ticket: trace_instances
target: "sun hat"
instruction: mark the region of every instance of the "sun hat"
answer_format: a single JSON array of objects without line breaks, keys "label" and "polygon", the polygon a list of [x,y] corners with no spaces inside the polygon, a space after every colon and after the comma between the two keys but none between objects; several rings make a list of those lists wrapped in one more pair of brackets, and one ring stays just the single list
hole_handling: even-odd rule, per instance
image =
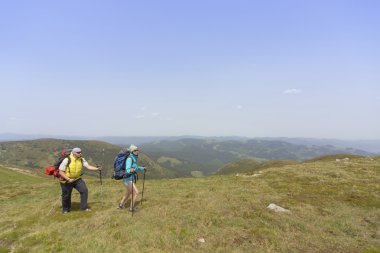
[{"label": "sun hat", "polygon": [[132,152],[138,150],[138,147],[132,144],[131,144],[129,148],[129,151]]}]

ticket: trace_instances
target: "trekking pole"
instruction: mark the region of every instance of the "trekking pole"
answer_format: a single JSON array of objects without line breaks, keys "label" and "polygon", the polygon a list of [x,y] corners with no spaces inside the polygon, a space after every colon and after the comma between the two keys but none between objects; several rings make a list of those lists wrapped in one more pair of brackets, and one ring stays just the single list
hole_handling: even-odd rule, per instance
[{"label": "trekking pole", "polygon": [[102,170],[99,170],[100,183],[102,186]]},{"label": "trekking pole", "polygon": [[100,181],[101,185],[100,190],[101,194],[100,192],[101,200],[101,204],[103,207],[103,195],[102,191],[103,193],[102,178],[102,170],[99,171]]},{"label": "trekking pole", "polygon": [[134,194],[133,196],[133,190],[134,186],[133,183],[134,175],[132,175],[132,192],[131,199],[131,203],[132,211],[131,209],[132,215],[133,218],[134,209],[133,198]]},{"label": "trekking pole", "polygon": [[95,166],[99,168],[101,168],[99,171],[99,176],[101,187],[100,186],[100,191],[101,203],[103,207],[103,200],[102,187],[103,189],[102,185],[102,167],[104,166],[100,165],[101,166],[97,165]]},{"label": "trekking pole", "polygon": [[53,207],[51,208],[46,216],[49,216],[53,210],[56,206],[58,202],[60,199],[57,199],[53,205]]},{"label": "trekking pole", "polygon": [[97,171],[99,171],[99,177],[101,185],[102,185],[102,176],[101,172],[103,167],[102,164],[96,164],[96,167],[101,169]]},{"label": "trekking pole", "polygon": [[145,179],[145,175],[146,171],[144,168],[143,181],[143,186],[142,193],[141,206],[143,203],[143,199],[144,191]]}]

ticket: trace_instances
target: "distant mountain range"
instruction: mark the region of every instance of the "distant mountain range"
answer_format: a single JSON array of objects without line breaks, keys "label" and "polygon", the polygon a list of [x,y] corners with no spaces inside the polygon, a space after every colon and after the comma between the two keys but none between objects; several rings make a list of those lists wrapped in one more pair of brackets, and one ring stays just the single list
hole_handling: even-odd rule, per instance
[{"label": "distant mountain range", "polygon": [[[57,135],[47,135],[37,134],[33,135],[8,133],[2,133],[0,136],[0,141],[22,141],[26,140],[47,139],[77,140],[93,140],[104,141],[113,144],[123,146],[128,146],[131,144],[140,145],[140,144],[152,142],[164,140],[170,141],[174,141],[187,138],[200,139],[206,139],[212,137],[194,136],[186,136],[188,135],[180,136],[79,136]],[[220,140],[246,140],[249,139],[245,137],[231,136],[227,136],[225,137],[214,137]]]},{"label": "distant mountain range", "polygon": [[274,160],[294,160],[299,161],[325,155],[338,154],[349,154],[365,156],[372,156],[376,154],[354,148],[337,148],[331,145],[321,146],[299,145],[281,141],[253,139],[241,140],[196,139],[188,138],[172,141],[159,141],[142,144],[143,151],[160,164],[167,168],[171,168],[177,171],[182,175],[187,175],[192,171],[201,171],[207,175],[212,174],[216,172],[227,163],[245,159],[253,159],[257,161]]},{"label": "distant mountain range", "polygon": [[[104,141],[75,140],[69,139],[64,140],[50,139],[0,142],[0,163],[11,164],[36,168],[45,166],[53,161],[58,150],[64,146],[76,145],[85,148],[88,158],[98,163],[104,163],[112,169],[112,163],[115,156],[122,146],[127,146],[132,143],[138,145],[142,151],[142,160],[156,168],[154,177],[181,177],[205,175],[210,175],[218,172],[224,166],[229,163],[246,159],[262,162],[272,160],[286,160],[301,161],[325,155],[342,154],[348,154],[366,156],[374,156],[380,154],[355,148],[338,147],[328,144],[328,140],[314,140],[321,145],[312,144],[314,139],[284,138],[277,140],[273,138],[260,138],[252,139],[231,136],[233,137],[215,137],[211,138],[201,137],[190,138],[172,137],[98,137],[118,145],[114,145]],[[37,136],[25,136],[7,135],[7,138],[33,138]],[[334,141],[338,144],[343,145],[344,141]],[[376,141],[372,141],[372,147],[376,147]],[[102,154],[99,150],[105,150]],[[5,138],[3,134],[0,138]]]},{"label": "distant mountain range", "polygon": [[304,145],[309,146],[313,145],[318,146],[326,146],[330,145],[339,148],[351,148],[365,150],[365,151],[380,154],[380,140],[348,140],[330,139],[326,139],[304,138],[292,138],[282,137],[272,138],[268,137],[259,139],[266,140],[273,140],[282,141],[299,145]]},{"label": "distant mountain range", "polygon": [[183,139],[197,139],[204,140],[209,139],[221,141],[228,141],[233,140],[238,141],[257,140],[280,141],[286,142],[299,145],[310,146],[326,146],[330,145],[335,147],[344,149],[349,148],[363,150],[372,153],[380,154],[380,139],[368,140],[350,140],[330,139],[308,138],[271,137],[250,138],[239,136],[217,136],[213,137],[199,136],[145,136],[92,136],[88,137],[82,136],[52,135],[45,135],[37,134],[33,135],[8,133],[2,133],[0,136],[0,141],[7,141],[30,140],[51,138],[55,139],[74,140],[98,140],[121,146],[126,146],[132,144],[139,145],[152,142],[161,141],[175,141]]}]

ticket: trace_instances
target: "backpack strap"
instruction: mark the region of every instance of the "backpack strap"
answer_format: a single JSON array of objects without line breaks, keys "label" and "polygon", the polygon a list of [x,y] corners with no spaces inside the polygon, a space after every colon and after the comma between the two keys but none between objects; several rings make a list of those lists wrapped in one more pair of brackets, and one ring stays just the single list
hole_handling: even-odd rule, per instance
[{"label": "backpack strap", "polygon": [[127,157],[130,157],[132,161],[132,165],[136,163],[136,161],[132,155],[131,154]]},{"label": "backpack strap", "polygon": [[69,166],[71,162],[70,154],[68,157],[67,155],[68,162],[66,166],[66,170],[67,168],[69,173],[70,173],[70,167]]}]

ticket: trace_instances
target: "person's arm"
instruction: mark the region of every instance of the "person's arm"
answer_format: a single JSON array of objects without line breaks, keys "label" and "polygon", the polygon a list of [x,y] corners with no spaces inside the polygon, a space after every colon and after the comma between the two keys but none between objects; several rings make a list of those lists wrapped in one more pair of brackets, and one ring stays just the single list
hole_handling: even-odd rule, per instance
[{"label": "person's arm", "polygon": [[132,173],[137,171],[141,171],[145,169],[145,167],[139,166],[136,164],[136,168],[133,168],[132,165],[132,158],[130,157],[128,157],[126,161],[126,173]]},{"label": "person's arm", "polygon": [[87,161],[83,158],[82,157],[83,166],[88,169],[91,170],[101,170],[101,167],[100,167],[89,165]]},{"label": "person's arm", "polygon": [[66,168],[68,164],[68,158],[65,158],[62,162],[59,167],[59,174],[62,178],[70,183],[74,181],[76,179],[72,179],[70,178],[65,174]]},{"label": "person's arm", "polygon": [[59,173],[61,177],[65,180],[70,183],[74,181],[76,180],[71,178],[70,178],[66,175],[64,171],[60,170],[59,169]]},{"label": "person's arm", "polygon": [[140,171],[146,170],[145,169],[145,167],[141,166],[137,166],[137,170]]}]

